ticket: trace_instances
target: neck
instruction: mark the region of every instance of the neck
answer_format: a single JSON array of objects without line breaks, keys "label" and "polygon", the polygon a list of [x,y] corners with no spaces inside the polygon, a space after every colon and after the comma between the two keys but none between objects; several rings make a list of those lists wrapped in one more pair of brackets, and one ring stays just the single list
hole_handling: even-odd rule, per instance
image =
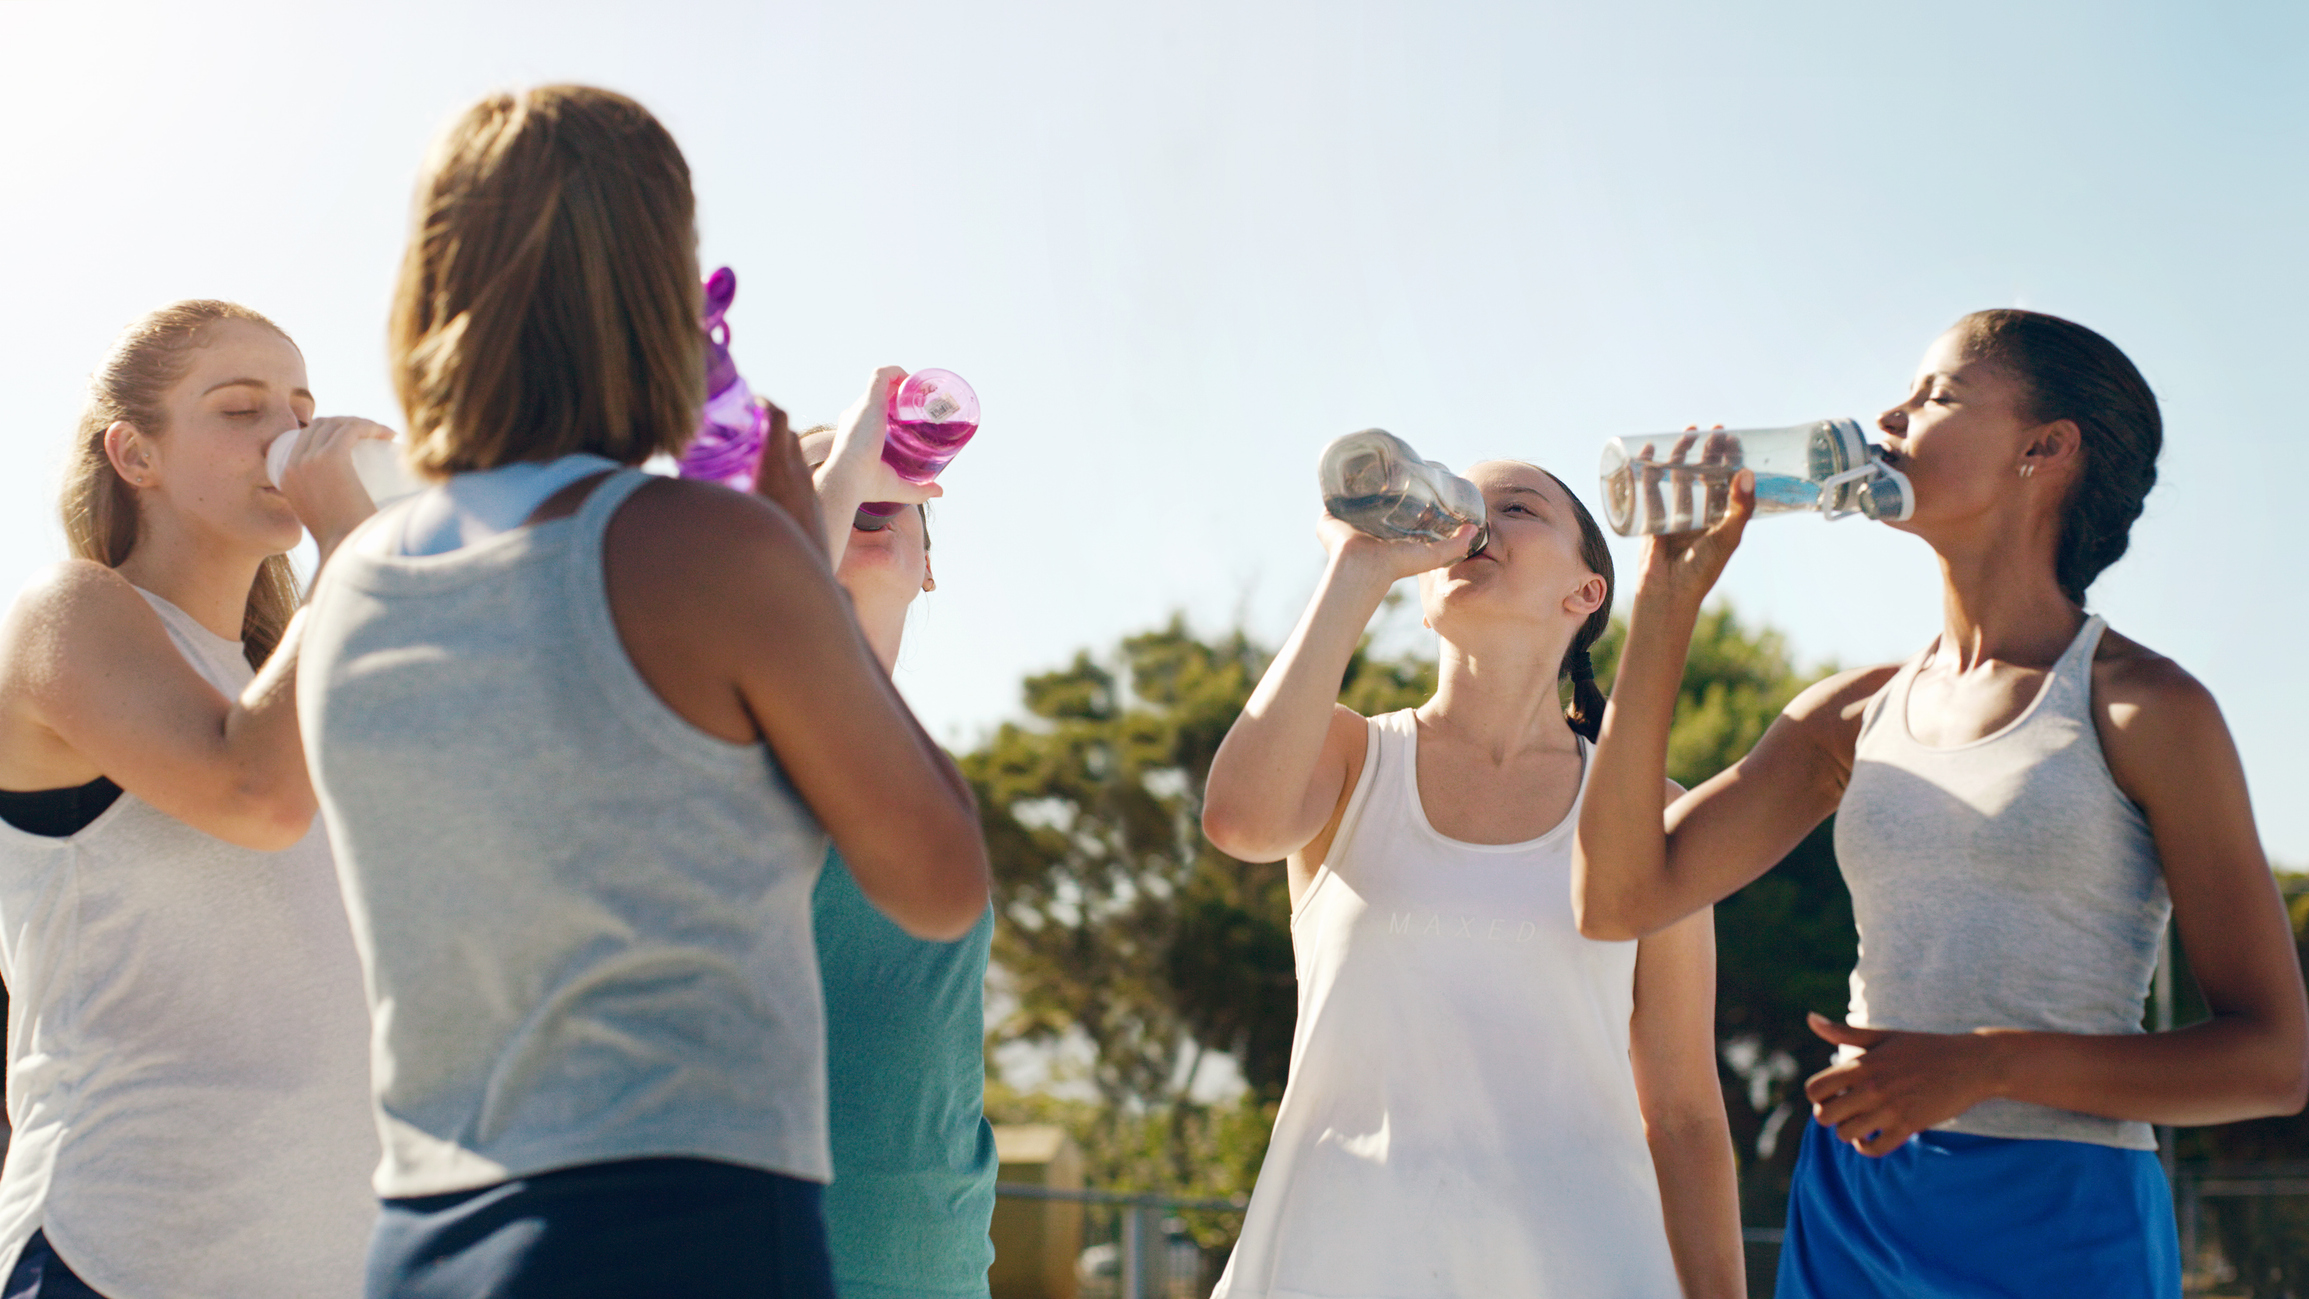
[{"label": "neck", "polygon": [[2010,527],[1983,527],[1956,545],[1934,542],[1943,577],[1943,629],[1940,652],[1951,655],[1960,670],[1988,660],[2039,666],[2056,661],[2083,622],[2083,611],[2060,589],[2055,575],[2058,519]]},{"label": "neck", "polygon": [[202,542],[169,518],[148,516],[139,521],[140,536],[127,559],[116,569],[135,585],[177,606],[207,629],[228,640],[240,640],[251,588],[264,556],[236,554]]},{"label": "neck", "polygon": [[901,648],[907,614],[912,599],[896,602],[860,597],[853,593],[852,603],[859,626],[876,658],[887,673],[893,673]]},{"label": "neck", "polygon": [[1578,742],[1564,715],[1559,693],[1558,669],[1569,642],[1552,640],[1535,651],[1531,645],[1476,647],[1443,640],[1440,650],[1438,691],[1417,712],[1422,721],[1478,748],[1499,763],[1523,751],[1575,751]]}]

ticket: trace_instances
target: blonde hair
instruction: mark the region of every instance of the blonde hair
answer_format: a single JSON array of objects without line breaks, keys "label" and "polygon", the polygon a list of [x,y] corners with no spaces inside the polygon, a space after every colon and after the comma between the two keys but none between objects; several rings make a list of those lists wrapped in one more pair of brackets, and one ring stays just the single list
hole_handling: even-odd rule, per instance
[{"label": "blonde hair", "polygon": [[[219,300],[184,300],[159,309],[128,326],[94,374],[66,466],[59,507],[71,554],[115,568],[128,558],[139,538],[139,515],[135,490],[120,476],[105,449],[105,433],[114,422],[128,422],[149,438],[163,434],[167,427],[166,393],[189,372],[193,352],[207,343],[211,327],[225,320],[248,321],[289,338],[275,323],[249,308]],[[242,634],[244,653],[253,667],[260,667],[278,645],[301,599],[287,555],[268,556],[259,566],[244,611]]]},{"label": "blonde hair", "polygon": [[412,464],[434,477],[586,450],[629,465],[681,449],[694,432],[704,394],[705,359],[689,168],[670,135],[639,103],[611,91],[560,84],[486,97],[467,110],[434,145],[418,183],[412,236],[401,268],[389,328],[390,367],[407,422]]}]

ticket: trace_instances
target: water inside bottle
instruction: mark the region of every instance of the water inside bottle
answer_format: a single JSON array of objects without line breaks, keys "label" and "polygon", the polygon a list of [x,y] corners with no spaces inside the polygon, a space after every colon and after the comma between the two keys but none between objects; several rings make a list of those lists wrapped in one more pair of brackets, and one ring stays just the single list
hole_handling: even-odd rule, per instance
[{"label": "water inside bottle", "polygon": [[1601,483],[1608,521],[1623,536],[1703,529],[1717,524],[1728,510],[1731,481],[1743,467],[1754,473],[1757,515],[1807,512],[1838,514],[1861,508],[1859,488],[1848,482],[1837,483],[1823,495],[1823,485],[1869,462],[1870,453],[1855,421],[1824,420],[1780,429],[1693,432],[1613,439],[1605,447]]},{"label": "water inside bottle", "polygon": [[[915,483],[929,484],[951,461],[977,430],[975,421],[907,420],[891,419],[888,424],[883,458],[900,477]],[[943,413],[951,413],[959,408],[954,402],[945,401]],[[935,399],[930,409],[939,409]]]}]

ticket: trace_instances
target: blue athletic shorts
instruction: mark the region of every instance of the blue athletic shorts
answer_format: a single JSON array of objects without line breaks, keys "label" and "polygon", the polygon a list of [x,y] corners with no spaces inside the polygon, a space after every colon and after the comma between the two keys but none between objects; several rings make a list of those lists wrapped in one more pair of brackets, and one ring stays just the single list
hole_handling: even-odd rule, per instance
[{"label": "blue athletic shorts", "polygon": [[696,1158],[651,1158],[558,1170],[468,1192],[385,1201],[371,1245],[366,1291],[369,1299],[620,1299],[661,1295],[700,1299],[835,1299],[823,1222],[820,1183]]},{"label": "blue athletic shorts", "polygon": [[36,1230],[24,1247],[0,1294],[0,1299],[104,1299],[101,1295],[80,1279],[50,1247],[42,1230]]},{"label": "blue athletic shorts", "polygon": [[2181,1293],[2179,1248],[2169,1187],[2154,1152],[2055,1140],[2016,1140],[1937,1131],[1922,1132],[1882,1159],[1861,1155],[1815,1122],[1807,1122],[1791,1190],[1776,1299],[2045,1299],[2054,1295],[2096,1299],[2178,1299]]}]

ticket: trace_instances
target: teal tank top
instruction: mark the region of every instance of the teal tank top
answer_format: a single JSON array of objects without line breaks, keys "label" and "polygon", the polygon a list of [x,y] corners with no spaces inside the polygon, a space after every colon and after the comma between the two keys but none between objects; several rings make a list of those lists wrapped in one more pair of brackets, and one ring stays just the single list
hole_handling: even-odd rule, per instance
[{"label": "teal tank top", "polygon": [[847,1299],[984,1299],[994,1252],[989,1236],[998,1166],[991,1127],[984,1117],[983,988],[993,927],[991,906],[967,936],[947,944],[910,937],[866,900],[837,851],[829,849],[812,901],[826,1015],[829,1125],[835,1175],[823,1198],[827,1234],[840,1293]]}]

